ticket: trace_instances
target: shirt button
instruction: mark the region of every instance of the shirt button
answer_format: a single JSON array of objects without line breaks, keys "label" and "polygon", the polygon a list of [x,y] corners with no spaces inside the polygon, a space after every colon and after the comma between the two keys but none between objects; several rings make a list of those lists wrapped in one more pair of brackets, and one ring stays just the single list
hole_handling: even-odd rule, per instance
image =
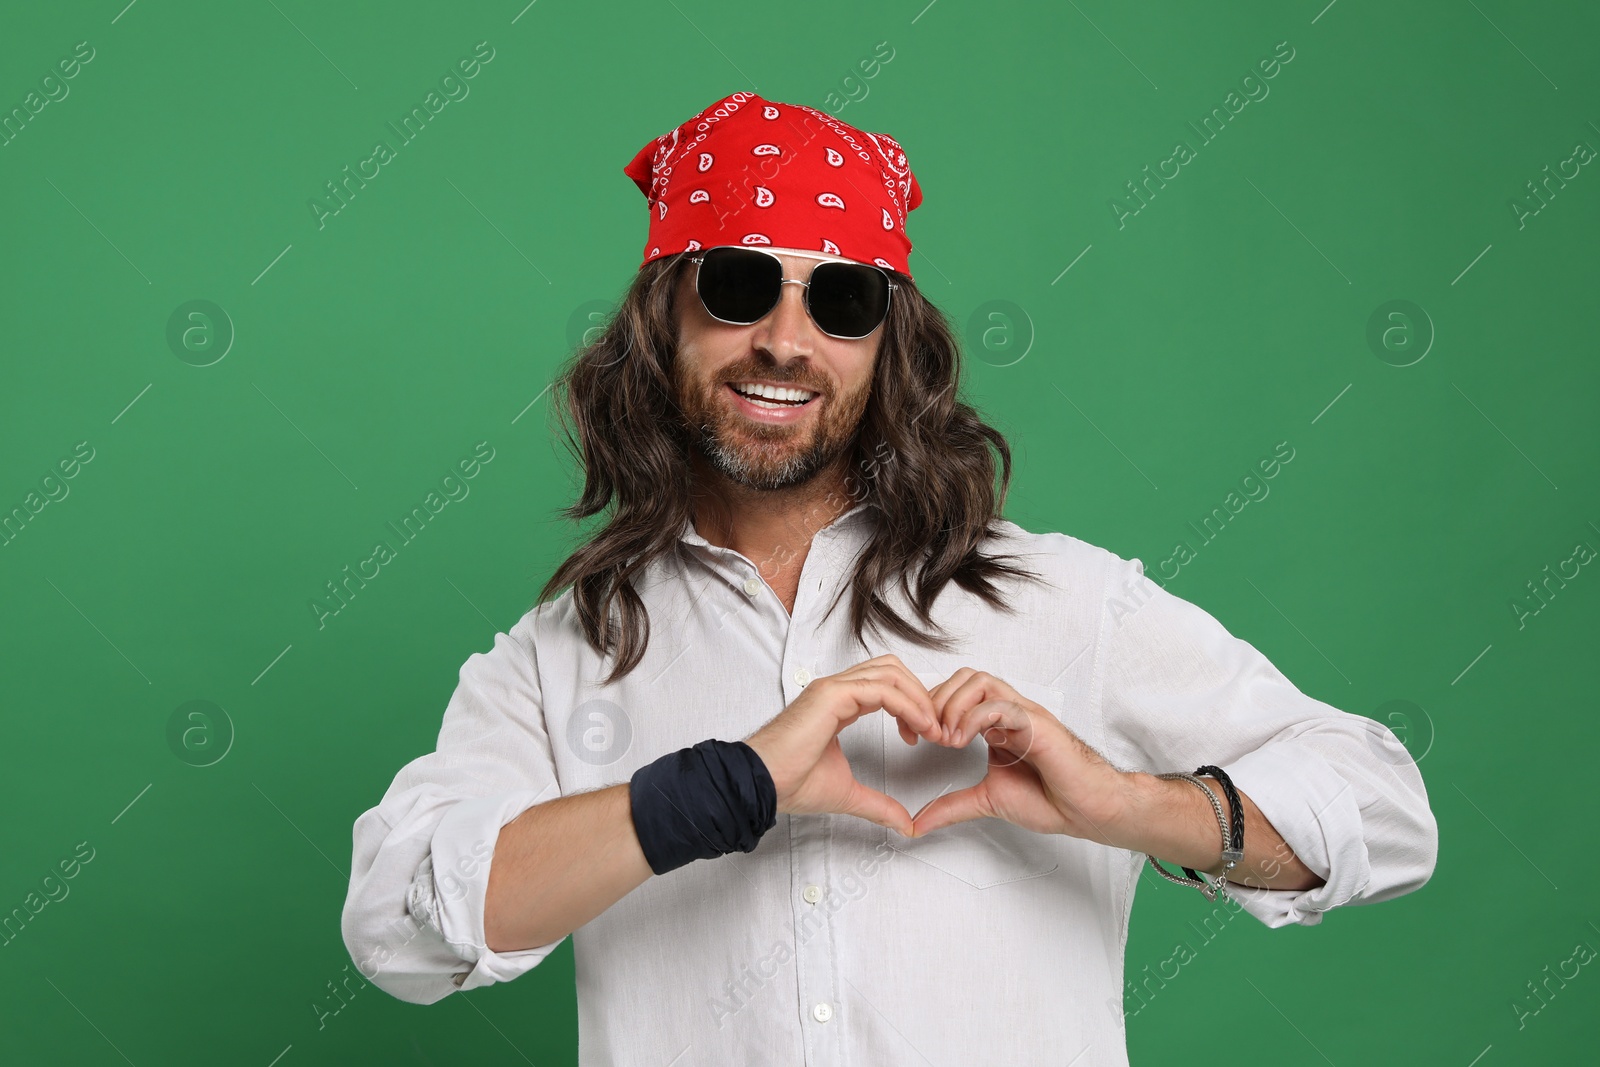
[{"label": "shirt button", "polygon": [[806,668],[800,668],[795,671],[793,676],[796,683],[804,688],[812,679],[811,673]]},{"label": "shirt button", "polygon": [[820,900],[823,894],[821,888],[816,885],[808,885],[803,892],[803,897],[808,903],[815,904]]},{"label": "shirt button", "polygon": [[830,1004],[826,1003],[817,1003],[813,1009],[813,1016],[818,1022],[825,1023],[831,1019],[833,1012]]},{"label": "shirt button", "polygon": [[746,579],[743,584],[743,588],[747,595],[753,597],[759,594],[762,587],[762,583],[757,577],[751,577]]}]

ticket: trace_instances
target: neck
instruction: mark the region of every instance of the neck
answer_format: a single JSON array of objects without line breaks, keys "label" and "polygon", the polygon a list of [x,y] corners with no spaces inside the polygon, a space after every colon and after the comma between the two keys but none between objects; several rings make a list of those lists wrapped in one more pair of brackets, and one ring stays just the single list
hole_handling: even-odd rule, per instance
[{"label": "neck", "polygon": [[770,584],[777,576],[788,575],[796,580],[814,534],[860,503],[847,492],[848,456],[844,456],[803,484],[780,490],[758,490],[733,482],[697,455],[693,462],[694,485],[692,495],[695,528],[710,544],[735,550],[756,564]]}]

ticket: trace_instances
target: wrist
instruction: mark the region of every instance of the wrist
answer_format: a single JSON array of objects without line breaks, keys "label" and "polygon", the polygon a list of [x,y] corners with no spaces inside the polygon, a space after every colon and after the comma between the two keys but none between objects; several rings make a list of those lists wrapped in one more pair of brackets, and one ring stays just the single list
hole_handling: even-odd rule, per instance
[{"label": "wrist", "polygon": [[1158,808],[1166,785],[1170,784],[1150,774],[1134,771],[1125,772],[1119,771],[1112,790],[1115,799],[1109,816],[1101,825],[1105,844],[1132,851],[1145,851],[1144,842],[1155,819],[1153,812]]},{"label": "wrist", "polygon": [[776,765],[776,753],[772,751],[767,738],[759,731],[744,740],[744,744],[748,746],[773,784],[777,799],[777,813],[788,813],[786,805],[789,798],[786,783],[779,783],[779,769]]},{"label": "wrist", "polygon": [[1141,852],[1210,873],[1214,873],[1222,864],[1214,814],[1203,794],[1190,783],[1179,779],[1166,779],[1144,772],[1124,772],[1118,816],[1106,827],[1110,845],[1136,852]]}]

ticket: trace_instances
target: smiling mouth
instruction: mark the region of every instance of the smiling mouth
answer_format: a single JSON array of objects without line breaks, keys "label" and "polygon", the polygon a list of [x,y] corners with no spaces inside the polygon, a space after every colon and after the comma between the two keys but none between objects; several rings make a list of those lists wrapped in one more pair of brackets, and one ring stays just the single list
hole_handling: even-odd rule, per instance
[{"label": "smiling mouth", "polygon": [[813,390],[796,387],[780,387],[753,383],[739,382],[727,384],[730,389],[748,402],[757,407],[771,410],[777,410],[804,407],[821,395]]}]

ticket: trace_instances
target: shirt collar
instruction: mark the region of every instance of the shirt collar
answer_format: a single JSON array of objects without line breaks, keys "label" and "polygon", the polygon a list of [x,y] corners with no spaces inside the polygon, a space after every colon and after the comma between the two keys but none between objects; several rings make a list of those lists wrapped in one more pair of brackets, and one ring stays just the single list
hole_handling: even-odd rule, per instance
[{"label": "shirt collar", "polygon": [[[853,533],[865,528],[870,524],[871,512],[875,506],[867,502],[862,502],[847,510],[826,526],[816,532],[814,539],[828,537],[849,532]],[[695,529],[691,518],[685,522],[679,533],[679,541],[692,546],[714,549],[718,547],[711,544]]]}]

